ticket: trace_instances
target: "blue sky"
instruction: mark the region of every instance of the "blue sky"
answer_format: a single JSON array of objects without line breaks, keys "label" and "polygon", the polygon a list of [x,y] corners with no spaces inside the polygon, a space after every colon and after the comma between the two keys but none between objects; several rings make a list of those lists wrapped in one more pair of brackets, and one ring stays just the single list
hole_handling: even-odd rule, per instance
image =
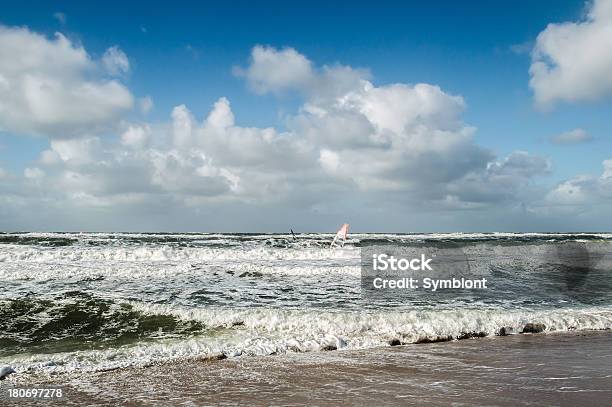
[{"label": "blue sky", "polygon": [[[529,85],[533,51],[537,37],[550,23],[583,22],[590,9],[583,1],[497,2],[439,2],[432,4],[421,2],[378,2],[370,6],[337,2],[311,2],[301,6],[278,1],[256,6],[247,1],[228,4],[162,3],[144,6],[136,3],[26,2],[4,5],[0,23],[7,27],[24,27],[51,40],[57,31],[65,35],[73,45],[83,47],[92,60],[100,60],[110,46],[118,46],[129,59],[129,71],[118,79],[136,98],[150,96],[155,106],[144,118],[134,107],[115,119],[161,126],[168,122],[174,106],[185,104],[199,122],[203,120],[220,97],[230,100],[236,126],[261,128],[274,127],[279,132],[288,131],[288,118],[300,111],[305,99],[298,91],[254,93],[248,78],[237,76],[233,67],[248,68],[255,45],[270,46],[279,51],[289,47],[307,58],[316,67],[340,65],[366,69],[371,73],[368,80],[376,86],[425,83],[439,86],[447,95],[461,95],[466,105],[460,119],[467,125],[475,127],[473,142],[501,159],[518,150],[550,160],[551,169],[534,178],[542,188],[551,188],[580,174],[596,177],[602,173],[602,162],[612,156],[612,139],[610,135],[610,97],[606,95],[578,102],[559,100],[551,109],[538,109],[534,101],[534,91]],[[36,165],[42,151],[48,149],[54,136],[35,135],[9,129],[0,133],[0,167],[16,174]],[[562,145],[551,144],[550,137],[580,128],[592,138],[591,142]],[[104,132],[105,139],[117,138],[120,132],[113,128]]]}]

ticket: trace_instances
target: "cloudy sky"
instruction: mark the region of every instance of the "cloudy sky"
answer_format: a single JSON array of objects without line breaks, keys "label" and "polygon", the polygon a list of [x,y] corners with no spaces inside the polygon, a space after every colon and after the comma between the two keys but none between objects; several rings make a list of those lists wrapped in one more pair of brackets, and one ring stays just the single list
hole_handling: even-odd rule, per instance
[{"label": "cloudy sky", "polygon": [[0,19],[0,230],[191,231],[269,232],[274,231],[332,231],[341,223],[350,222],[356,231],[611,231],[612,223],[612,0],[575,1],[435,3],[376,3],[376,7],[310,2],[302,8],[281,3],[255,7],[241,2],[225,6],[176,3],[144,9],[139,5],[107,2],[90,5],[26,1],[4,6]]}]

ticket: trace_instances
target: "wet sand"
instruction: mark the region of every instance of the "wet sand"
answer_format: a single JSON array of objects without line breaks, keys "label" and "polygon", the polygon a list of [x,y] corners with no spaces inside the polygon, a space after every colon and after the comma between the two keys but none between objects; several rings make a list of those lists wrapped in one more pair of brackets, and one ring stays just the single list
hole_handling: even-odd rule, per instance
[{"label": "wet sand", "polygon": [[[314,405],[322,406],[343,405],[383,406],[388,405],[500,405],[560,406],[604,405],[612,400],[612,333],[608,331],[566,334],[546,334],[482,338],[442,343],[411,345],[356,351],[333,351],[314,354],[293,354],[263,357],[248,357],[219,360],[194,360],[84,375],[65,382],[67,398],[62,401],[62,405]],[[17,405],[29,405],[20,400]]]}]

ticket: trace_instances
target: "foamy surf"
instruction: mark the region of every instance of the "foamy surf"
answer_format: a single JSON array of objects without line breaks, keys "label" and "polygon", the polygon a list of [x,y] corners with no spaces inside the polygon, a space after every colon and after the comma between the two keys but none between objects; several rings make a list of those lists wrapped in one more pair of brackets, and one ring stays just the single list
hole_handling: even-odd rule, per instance
[{"label": "foamy surf", "polygon": [[[349,349],[366,349],[392,345],[455,340],[524,332],[532,326],[540,326],[543,332],[563,332],[587,330],[604,330],[612,328],[612,308],[565,309],[556,311],[514,310],[479,309],[396,312],[319,312],[296,310],[259,309],[253,310],[202,310],[133,303],[133,311],[158,319],[173,317],[172,329],[163,332],[160,325],[157,339],[143,343],[137,342],[108,349],[96,349],[7,357],[0,359],[4,363],[10,362],[18,373],[41,374],[105,370],[133,366],[141,366],[178,359],[217,357],[239,357],[274,355],[291,352],[314,352]],[[90,335],[92,340],[103,342],[105,338],[96,336],[105,333],[103,329]]]},{"label": "foamy surf", "polygon": [[[551,244],[585,242],[605,249],[612,238],[611,234],[514,234],[510,233],[398,234],[352,234],[342,248],[329,249],[333,234],[280,235],[252,234],[166,234],[18,233],[0,235],[0,279],[4,286],[4,296],[0,303],[0,365],[12,365],[19,374],[30,375],[106,370],[190,358],[262,356],[296,352],[313,354],[332,350],[369,349],[392,345],[453,340],[527,332],[561,332],[612,329],[612,315],[609,272],[612,256],[605,253],[590,259],[595,272],[579,277],[584,290],[578,295],[563,289],[576,276],[556,264]],[[459,247],[472,261],[472,267],[487,267],[494,278],[494,291],[449,297],[429,293],[410,300],[363,297],[360,285],[360,253],[365,244],[409,246],[433,242]]]}]

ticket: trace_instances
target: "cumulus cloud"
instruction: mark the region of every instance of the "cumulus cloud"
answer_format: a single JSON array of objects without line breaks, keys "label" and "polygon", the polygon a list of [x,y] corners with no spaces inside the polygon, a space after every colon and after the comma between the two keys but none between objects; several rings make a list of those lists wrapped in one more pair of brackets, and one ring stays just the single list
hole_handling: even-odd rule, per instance
[{"label": "cumulus cloud", "polygon": [[546,204],[553,208],[560,206],[565,207],[569,207],[574,210],[583,211],[590,207],[612,202],[612,158],[602,162],[603,170],[602,174],[598,177],[594,177],[589,175],[580,175],[560,183],[548,193],[545,199]]},{"label": "cumulus cloud", "polygon": [[[40,154],[40,165],[48,171],[47,183],[86,203],[97,197],[104,203],[112,198],[124,203],[128,196],[165,196],[185,205],[198,205],[204,202],[235,201],[257,203],[290,201],[306,207],[350,193],[373,196],[377,193],[390,194],[407,204],[426,206],[433,201],[448,206],[502,204],[513,200],[531,183],[531,179],[550,170],[548,160],[518,151],[501,160],[474,142],[474,128],[465,124],[461,118],[466,105],[462,97],[446,93],[437,86],[423,83],[411,85],[401,83],[377,86],[349,67],[316,67],[295,50],[255,47],[247,72],[253,73],[259,82],[255,89],[277,92],[292,87],[301,92],[305,99],[302,108],[287,120],[287,130],[237,126],[228,98],[220,97],[201,120],[183,104],[172,109],[169,123],[158,126],[126,123],[117,143],[90,135],[75,139],[53,139],[49,149]],[[285,73],[282,80],[264,78],[261,62],[274,71],[298,69],[296,76]],[[323,86],[332,75],[336,86]],[[313,88],[301,89],[307,81]]]},{"label": "cumulus cloud", "polygon": [[244,76],[254,91],[261,94],[272,92],[280,92],[293,89],[306,87],[311,82],[313,75],[312,64],[306,57],[292,48],[287,48],[280,50],[271,47],[259,46],[253,48],[251,55],[251,63],[247,69],[235,68],[235,73],[240,76]]},{"label": "cumulus cloud", "polygon": [[143,149],[149,145],[151,136],[151,130],[150,126],[146,125],[130,125],[121,135],[121,142],[123,145],[139,149]]},{"label": "cumulus cloud", "polygon": [[612,0],[594,0],[589,6],[586,18],[582,21],[550,24],[538,36],[532,54],[532,61],[530,69],[530,86],[534,93],[536,105],[547,110],[560,101],[571,102],[592,101],[612,94],[612,27]]},{"label": "cumulus cloud", "polygon": [[250,63],[247,68],[235,67],[233,72],[238,76],[245,77],[250,87],[258,94],[272,93],[276,95],[291,91],[296,91],[307,95],[311,98],[333,98],[343,94],[357,87],[363,79],[368,79],[370,75],[368,71],[340,65],[329,66],[325,65],[317,69],[308,58],[291,47],[280,49],[269,46],[257,45],[252,49]]},{"label": "cumulus cloud", "polygon": [[546,199],[549,205],[559,206],[570,205],[578,205],[582,206],[590,201],[595,196],[597,189],[597,180],[588,176],[578,176],[571,179],[561,182],[547,194]]},{"label": "cumulus cloud", "polygon": [[466,176],[451,184],[449,188],[452,193],[445,198],[454,202],[468,202],[472,204],[481,203],[500,203],[532,201],[542,193],[534,194],[535,189],[532,184],[534,178],[550,173],[552,165],[548,159],[530,154],[524,151],[515,151],[504,158],[489,162],[485,170],[472,172]]},{"label": "cumulus cloud", "polygon": [[583,143],[588,142],[592,140],[592,136],[584,130],[579,128],[573,130],[556,135],[551,137],[550,140],[553,144],[562,145],[570,145]]},{"label": "cumulus cloud", "polygon": [[[90,132],[97,128],[106,128],[124,112],[132,108],[133,98],[129,90],[118,81],[96,77],[98,62],[92,60],[83,47],[74,44],[59,32],[51,39],[33,32],[26,28],[15,28],[0,26],[0,130],[20,134],[35,134],[62,137],[73,137],[85,132]],[[115,69],[123,69],[126,65],[120,62]]]},{"label": "cumulus cloud", "polygon": [[102,63],[108,73],[114,76],[124,74],[129,72],[130,68],[129,60],[127,56],[119,47],[115,45],[107,49],[103,55],[102,59]]},{"label": "cumulus cloud", "polygon": [[[121,123],[117,137],[103,137],[93,132],[82,132],[78,138],[51,138],[49,148],[41,153],[37,164],[24,173],[24,185],[5,194],[6,198],[20,203],[28,192],[49,206],[67,204],[74,208],[178,208],[227,207],[239,203],[283,210],[327,211],[342,200],[377,207],[398,204],[401,208],[440,209],[502,208],[543,196],[533,179],[550,171],[550,162],[545,158],[518,151],[501,158],[474,142],[476,129],[462,121],[466,103],[461,96],[450,94],[432,83],[374,85],[365,71],[343,66],[316,66],[296,50],[257,46],[253,49],[250,63],[242,72],[253,91],[276,94],[296,90],[303,98],[303,104],[295,114],[289,116],[284,129],[241,126],[237,124],[229,99],[220,97],[206,114],[194,113],[185,104],[174,107],[166,123]],[[81,49],[84,61],[91,62]],[[43,177],[45,182],[33,182]]]},{"label": "cumulus cloud", "polygon": [[24,174],[25,178],[30,179],[39,179],[45,176],[45,173],[39,168],[35,168],[37,167],[31,168],[29,167],[24,170]]},{"label": "cumulus cloud", "polygon": [[319,162],[322,168],[328,173],[333,174],[337,171],[340,164],[340,160],[338,154],[332,151],[325,149],[321,149],[319,157]]}]

